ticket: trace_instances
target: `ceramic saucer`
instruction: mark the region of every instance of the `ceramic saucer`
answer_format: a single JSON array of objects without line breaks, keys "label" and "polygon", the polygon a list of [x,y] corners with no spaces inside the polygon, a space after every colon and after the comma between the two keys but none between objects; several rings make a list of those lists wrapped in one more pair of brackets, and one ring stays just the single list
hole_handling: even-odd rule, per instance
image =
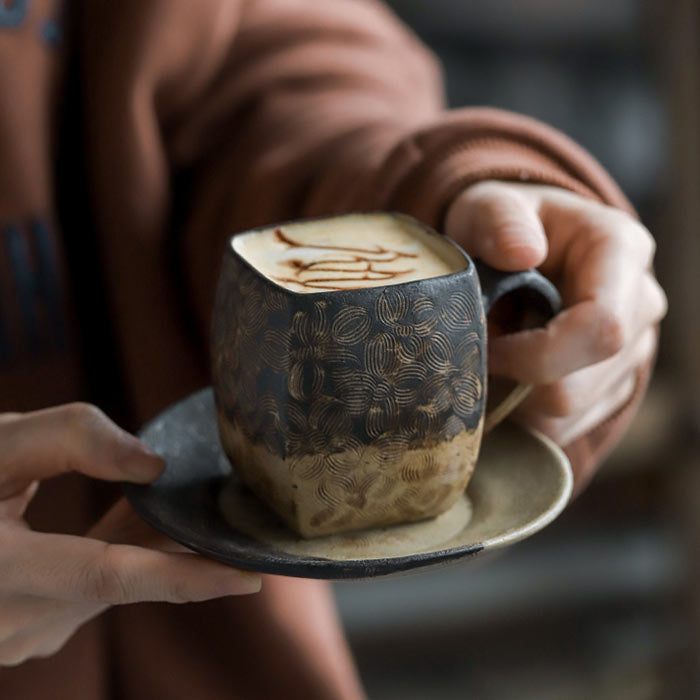
[{"label": "ceramic saucer", "polygon": [[231,468],[221,448],[217,433],[212,390],[204,389],[167,409],[144,428],[140,437],[165,459],[168,467],[157,481],[149,485],[124,484],[125,493],[134,510],[151,526],[193,550],[236,567],[268,573],[309,578],[340,579],[363,579],[444,564],[520,541],[546,526],[563,510],[570,496],[573,481],[569,462],[560,448],[544,437],[505,421],[485,437],[476,469],[464,497],[451,509],[437,518],[417,523],[304,540],[289,530],[244,487],[231,478]]}]

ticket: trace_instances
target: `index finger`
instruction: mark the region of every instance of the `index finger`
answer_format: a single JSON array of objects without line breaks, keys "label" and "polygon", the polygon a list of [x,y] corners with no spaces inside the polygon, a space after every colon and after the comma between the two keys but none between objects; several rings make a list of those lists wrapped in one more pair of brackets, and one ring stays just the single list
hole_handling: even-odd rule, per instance
[{"label": "index finger", "polygon": [[490,373],[509,377],[523,383],[536,385],[552,383],[574,371],[609,358],[622,348],[622,335],[617,320],[594,302],[588,301],[574,306],[561,312],[544,327],[502,336],[489,342],[488,353],[488,364]]},{"label": "index finger", "polygon": [[17,491],[22,484],[74,470],[105,480],[147,482],[156,478],[165,467],[162,459],[149,450],[145,444],[117,426],[98,409],[88,404],[75,403],[30,413],[6,415],[0,423],[0,497]]}]

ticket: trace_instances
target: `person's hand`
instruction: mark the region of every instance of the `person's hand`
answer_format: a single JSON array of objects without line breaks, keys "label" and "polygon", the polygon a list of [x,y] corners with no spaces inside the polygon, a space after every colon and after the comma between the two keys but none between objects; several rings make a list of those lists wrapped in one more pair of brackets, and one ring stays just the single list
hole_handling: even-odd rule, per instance
[{"label": "person's hand", "polygon": [[[81,625],[112,605],[146,601],[188,602],[259,591],[261,578],[183,551],[174,552],[179,547],[141,523],[123,499],[84,537],[39,533],[31,530],[22,517],[42,479],[73,470],[104,480],[146,483],[158,478],[165,464],[134,437],[118,428],[99,410],[87,404],[73,404],[26,414],[0,414],[0,666],[15,665],[28,659],[56,653]],[[71,508],[70,502],[56,507]]]},{"label": "person's hand", "polygon": [[[516,413],[519,419],[565,446],[612,415],[630,399],[635,387],[638,368],[649,361],[656,348],[656,325],[666,313],[666,297],[650,271],[656,245],[648,231],[628,214],[559,188],[487,180],[467,188],[453,201],[446,216],[446,233],[471,255],[500,270],[513,271],[536,267],[556,285],[562,294],[564,310],[543,328],[505,335],[489,340],[489,373],[536,386]],[[589,478],[590,474],[575,474],[577,488]]]}]

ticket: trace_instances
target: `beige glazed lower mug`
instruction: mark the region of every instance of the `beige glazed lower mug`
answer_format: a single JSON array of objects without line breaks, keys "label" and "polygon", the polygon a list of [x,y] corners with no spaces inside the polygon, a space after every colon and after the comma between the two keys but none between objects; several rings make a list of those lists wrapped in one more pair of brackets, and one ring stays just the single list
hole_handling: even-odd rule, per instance
[{"label": "beige glazed lower mug", "polygon": [[[375,213],[361,215],[364,226],[390,216],[409,232],[429,238],[460,259],[460,269],[453,273],[396,284],[302,294],[291,290],[266,277],[239,253],[234,235],[226,249],[215,304],[211,350],[213,382],[221,442],[238,477],[293,530],[306,537],[426,519],[448,510],[465,490],[477,460],[485,419],[486,380],[486,313],[497,298],[516,290],[554,315],[561,303],[554,286],[533,270],[506,275],[475,264],[458,246],[407,215]],[[525,395],[525,387],[519,387],[494,414],[494,424]],[[290,230],[306,222],[293,222],[272,228]]]}]

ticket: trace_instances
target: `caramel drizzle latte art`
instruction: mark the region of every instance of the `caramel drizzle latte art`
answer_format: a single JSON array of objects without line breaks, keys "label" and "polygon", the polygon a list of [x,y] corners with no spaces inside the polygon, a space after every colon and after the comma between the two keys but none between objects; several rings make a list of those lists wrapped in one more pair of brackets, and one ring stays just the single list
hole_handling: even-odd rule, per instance
[{"label": "caramel drizzle latte art", "polygon": [[[355,289],[370,285],[359,284],[354,286],[345,283],[366,281],[379,282],[396,279],[401,276],[415,272],[415,267],[397,270],[382,270],[380,266],[393,263],[402,258],[415,259],[417,255],[388,248],[378,245],[373,249],[357,247],[325,245],[321,244],[305,244],[293,239],[279,227],[275,232],[276,239],[290,248],[308,250],[331,251],[339,253],[337,257],[326,257],[324,253],[320,253],[318,258],[308,261],[297,259],[288,260],[285,264],[293,270],[294,277],[274,277],[275,280],[283,284],[295,284],[308,289],[331,290]],[[301,276],[325,272],[342,273],[334,276],[314,276],[305,278]]]}]

